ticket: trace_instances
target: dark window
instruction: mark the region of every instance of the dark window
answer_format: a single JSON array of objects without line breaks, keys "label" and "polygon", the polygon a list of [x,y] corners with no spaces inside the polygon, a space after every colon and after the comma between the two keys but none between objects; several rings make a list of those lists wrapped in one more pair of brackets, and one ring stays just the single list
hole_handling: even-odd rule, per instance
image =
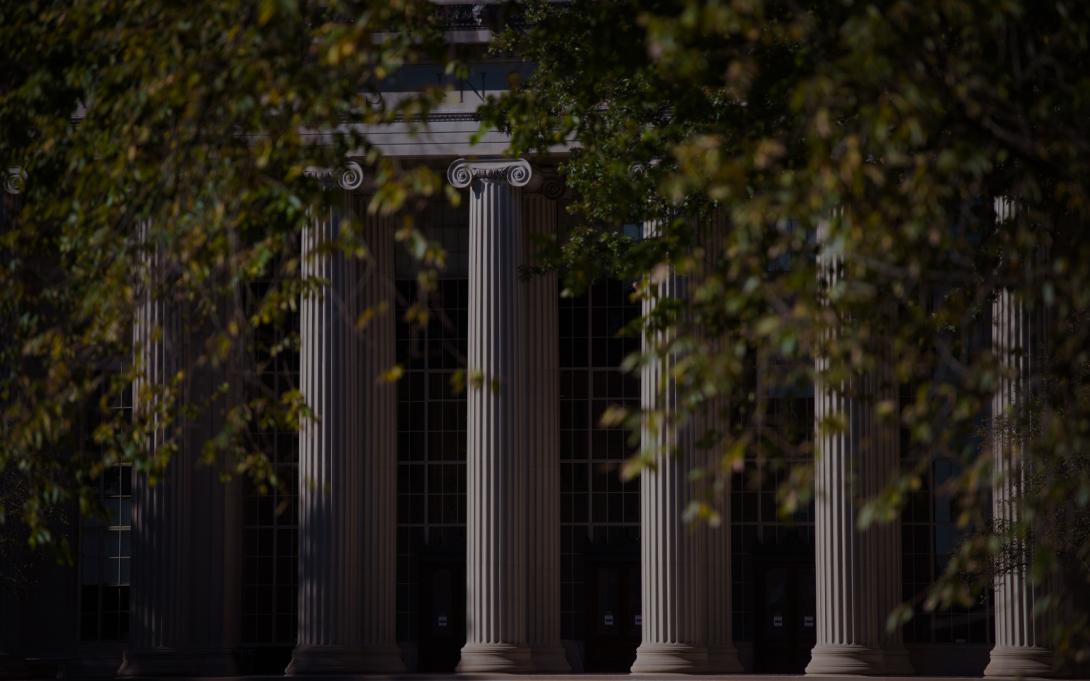
[{"label": "dark window", "polygon": [[956,464],[948,459],[937,458],[922,478],[920,490],[911,492],[902,520],[902,569],[903,599],[917,604],[913,618],[905,625],[904,635],[906,642],[923,643],[988,644],[992,638],[992,595],[990,590],[972,607],[957,607],[930,613],[919,607],[919,600],[936,578],[941,575],[960,542],[971,530],[958,527],[951,496],[943,492],[944,484],[957,472]]},{"label": "dark window", "polygon": [[[85,641],[120,641],[126,639],[128,630],[133,476],[131,466],[116,466],[106,470],[98,481],[100,498],[105,513],[85,516],[81,520],[79,539],[80,605],[80,640]],[[114,409],[131,412],[131,391],[125,390],[115,404]]]},{"label": "dark window", "polygon": [[[797,553],[808,554],[806,560],[813,561],[813,504],[806,505],[790,518],[779,517],[775,491],[786,478],[790,465],[809,463],[809,444],[813,441],[814,416],[813,387],[808,383],[797,384],[780,381],[779,377],[793,375],[789,368],[774,357],[763,358],[754,376],[759,397],[764,400],[765,416],[761,426],[765,434],[761,442],[763,448],[776,454],[763,461],[751,454],[745,460],[743,470],[733,475],[731,489],[732,624],[734,640],[753,641],[755,634],[757,579],[755,563],[759,556]],[[780,465],[773,465],[767,461],[779,461]]]},{"label": "dark window", "polygon": [[456,211],[440,201],[423,215],[418,226],[447,250],[447,265],[429,302],[430,316],[426,328],[404,322],[406,306],[417,300],[416,264],[402,248],[397,251],[398,324],[396,333],[397,361],[405,371],[398,383],[398,432],[397,638],[406,642],[419,639],[421,554],[444,550],[450,556],[464,556],[466,509],[466,391],[455,391],[450,379],[465,365],[468,318],[468,213],[466,204]]},{"label": "dark window", "polygon": [[[264,494],[249,476],[244,481],[242,545],[242,597],[241,638],[244,647],[265,650],[290,648],[296,641],[298,504],[297,493],[298,439],[296,430],[271,428],[253,433],[258,445],[267,455],[282,484],[278,487],[269,485]],[[295,342],[298,338],[299,318],[289,314],[284,325],[266,325],[256,329],[253,349],[257,378],[264,396],[278,396],[299,387],[299,356]],[[258,301],[265,295],[268,284],[260,282],[252,287],[253,300]],[[259,666],[268,655],[255,657]],[[272,659],[282,668],[279,657],[273,655]],[[250,665],[249,657],[243,662]]]},{"label": "dark window", "polygon": [[611,404],[639,408],[639,378],[618,369],[625,356],[639,348],[639,338],[618,335],[622,328],[639,315],[640,303],[630,301],[631,285],[615,281],[594,285],[584,296],[560,299],[560,409],[562,637],[566,639],[584,639],[584,599],[586,592],[584,558],[588,544],[639,546],[639,481],[621,482],[619,465],[638,449],[626,429],[599,426],[601,415]]},{"label": "dark window", "polygon": [[[912,441],[910,432],[903,428],[901,434],[902,460],[905,466],[915,466],[924,455],[932,459],[927,471],[922,475],[920,488],[909,493],[902,517],[902,597],[915,605],[914,617],[904,626],[904,640],[913,643],[989,644],[993,637],[993,595],[990,589],[971,607],[959,607],[933,612],[925,612],[919,604],[934,580],[943,574],[950,559],[963,539],[973,532],[973,528],[958,528],[955,499],[947,490],[950,480],[960,472],[958,448],[973,457],[982,445],[978,434],[985,424],[979,423],[969,432],[951,433],[950,454],[919,451]],[[969,323],[963,330],[947,329],[949,347],[960,362],[967,363],[990,343],[990,319],[984,318]],[[901,393],[903,402],[914,398],[917,386],[902,386]],[[942,291],[935,291],[927,303],[932,310],[942,304]],[[939,367],[935,376],[946,383],[955,380]]]}]

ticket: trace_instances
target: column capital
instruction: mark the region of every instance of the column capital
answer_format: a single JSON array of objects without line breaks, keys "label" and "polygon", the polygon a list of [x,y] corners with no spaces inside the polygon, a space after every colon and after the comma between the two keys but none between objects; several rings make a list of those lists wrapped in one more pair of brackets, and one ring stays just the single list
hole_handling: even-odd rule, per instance
[{"label": "column capital", "polygon": [[540,179],[534,173],[530,163],[524,159],[496,158],[472,160],[460,158],[452,162],[447,171],[447,181],[456,188],[461,189],[469,187],[476,180],[505,183],[516,188],[528,187],[532,180]]},{"label": "column capital", "polygon": [[553,169],[536,172],[535,180],[537,185],[536,190],[546,199],[555,201],[563,198],[569,194],[569,189],[565,182],[563,177]]},{"label": "column capital", "polygon": [[501,390],[471,390],[466,393],[467,445],[466,576],[467,584],[466,639],[456,671],[462,673],[531,672],[531,657],[526,638],[527,623],[526,606],[527,577],[525,484],[527,479],[525,431],[526,357],[525,337],[526,283],[519,277],[518,266],[522,253],[522,197],[513,188],[526,187],[534,173],[526,160],[493,159],[472,161],[457,159],[448,170],[447,179],[457,188],[473,187],[469,196],[467,369],[498,381]]},{"label": "column capital", "polygon": [[361,165],[355,161],[349,161],[337,168],[323,167],[309,167],[304,170],[304,176],[317,180],[322,185],[323,189],[339,188],[345,191],[351,192],[368,189],[371,184]]},{"label": "column capital", "polygon": [[3,189],[7,194],[18,195],[24,190],[27,177],[27,173],[20,167],[14,166],[8,168],[4,177],[3,184]]}]

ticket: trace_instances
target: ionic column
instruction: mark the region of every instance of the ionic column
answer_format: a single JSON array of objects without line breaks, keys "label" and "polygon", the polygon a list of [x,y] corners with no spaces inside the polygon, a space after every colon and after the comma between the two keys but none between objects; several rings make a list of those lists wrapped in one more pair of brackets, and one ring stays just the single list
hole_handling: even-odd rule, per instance
[{"label": "ionic column", "polygon": [[[887,358],[876,372],[854,377],[839,385],[828,384],[823,377],[829,360],[819,355],[815,361],[815,536],[817,605],[816,640],[807,674],[912,674],[899,632],[887,633],[886,618],[900,601],[901,577],[900,526],[897,522],[874,524],[864,531],[857,530],[858,515],[865,500],[878,494],[886,483],[899,473],[899,437],[897,420],[878,416],[877,405],[879,401],[896,401],[898,395]],[[843,261],[825,252],[819,255],[818,270],[826,288],[834,286],[842,276]],[[827,427],[831,421],[843,424],[843,430],[832,431]]]},{"label": "ionic column", "polygon": [[525,291],[517,270],[522,251],[521,200],[517,188],[529,184],[532,169],[525,160],[495,160],[473,161],[458,159],[448,169],[447,178],[458,189],[469,188],[469,293],[467,431],[467,639],[457,668],[458,672],[514,672],[530,670],[530,657],[526,636],[526,468],[522,430],[525,424]]},{"label": "ionic column", "polygon": [[[725,486],[718,500],[720,527],[707,529],[707,621],[708,673],[741,673],[743,669],[733,640],[732,623],[731,497],[730,472],[726,472]],[[712,272],[722,252],[724,237],[729,226],[725,209],[718,207],[713,210],[709,224],[702,231],[700,242],[705,251],[705,274]],[[728,399],[715,399],[707,405],[696,430],[698,438],[707,427],[724,434],[730,425],[727,417]],[[703,463],[718,475],[722,474],[718,450],[711,448],[705,455]]]},{"label": "ionic column", "polygon": [[397,670],[397,656],[384,646],[369,649],[364,624],[372,615],[363,612],[366,582],[371,576],[373,557],[364,552],[367,541],[374,539],[365,510],[376,501],[365,498],[368,454],[364,449],[371,423],[366,422],[370,387],[363,384],[364,346],[354,330],[360,308],[358,261],[329,247],[340,233],[349,197],[337,191],[329,205],[314,208],[302,238],[302,276],[323,279],[325,287],[304,297],[301,304],[300,346],[300,386],[314,418],[302,421],[299,436],[299,499],[298,630],[296,647],[285,673],[293,675]]},{"label": "ionic column", "polygon": [[[191,496],[191,466],[186,465],[184,454],[180,452],[169,465],[164,478],[152,484],[146,475],[138,475],[134,482],[133,501],[129,639],[119,676],[139,676],[153,674],[172,665],[188,645],[186,617],[188,613],[190,572],[185,563],[190,552],[190,517],[187,501]],[[143,375],[133,383],[133,412],[139,417],[154,409],[157,396],[152,392],[165,388],[183,367],[183,327],[179,306],[166,299],[149,273],[134,325],[134,344]],[[152,432],[148,445],[150,454],[160,449],[173,439],[173,426],[165,424]],[[164,258],[154,251],[149,257],[149,272],[162,271]]]},{"label": "ionic column", "polygon": [[395,365],[396,320],[395,307],[394,234],[398,220],[393,216],[367,215],[365,197],[355,196],[356,214],[362,221],[369,257],[361,266],[358,311],[370,310],[374,314],[359,332],[361,411],[357,416],[361,422],[363,480],[359,491],[362,496],[363,533],[361,550],[365,566],[359,610],[362,620],[362,651],[366,658],[366,672],[396,672],[404,669],[396,639],[397,417],[396,384],[384,379],[383,374]]},{"label": "ionic column", "polygon": [[[237,371],[239,365],[236,358],[220,369],[208,367],[191,369],[190,401],[198,404],[225,382],[230,385],[227,397],[218,400],[187,423],[187,459],[193,466],[190,480],[192,497],[188,500],[193,530],[191,545],[194,549],[189,561],[192,569],[190,626],[193,632],[193,645],[198,659],[197,668],[206,674],[221,673],[236,669],[234,653],[240,641],[242,514],[242,480],[236,476],[226,483],[221,478],[221,465],[198,464],[205,441],[228,426],[226,413],[229,403],[237,403],[241,392],[241,381]],[[227,328],[228,318],[224,316],[216,322],[220,329]],[[204,337],[198,341],[203,351]]]},{"label": "ionic column", "polygon": [[[555,271],[531,277],[527,283],[527,426],[525,432],[528,476],[527,495],[527,640],[531,653],[533,671],[540,673],[564,673],[570,670],[560,639],[560,567],[559,410],[558,283]],[[562,187],[557,179],[555,185],[547,180],[545,194],[525,194],[525,219],[529,241],[526,250],[532,249],[536,237],[554,237],[557,230],[558,193],[548,190]]]},{"label": "ionic column", "polygon": [[[732,621],[732,587],[730,481],[728,474],[724,491],[718,500],[719,526],[703,529],[707,536],[707,574],[706,601],[708,662],[706,671],[710,673],[741,673],[743,669],[733,640]],[[714,425],[722,417],[721,410],[726,406],[723,401],[717,400],[708,405],[705,420],[701,425],[710,426],[722,430]],[[718,452],[711,448],[703,458],[702,464],[712,470],[719,466]],[[700,428],[695,431],[699,435],[705,428]]]},{"label": "ionic column", "polygon": [[[182,370],[186,371],[170,415],[163,414],[148,443],[150,456],[168,446],[176,447],[163,475],[157,481],[138,473],[134,482],[129,638],[119,676],[190,675],[195,676],[228,675],[236,672],[234,650],[238,642],[240,558],[240,497],[238,480],[224,484],[213,466],[197,465],[204,443],[224,427],[224,416],[230,395],[209,405],[203,404],[225,379],[237,387],[237,377],[230,375],[230,365],[216,367],[198,363],[210,326],[222,320],[197,319],[185,303],[175,299],[166,279],[172,265],[162,252],[153,250],[144,261],[142,300],[134,324],[135,359],[142,373],[133,386],[134,413],[140,418],[152,413],[167,388]],[[197,415],[185,415],[180,404],[204,405]]]},{"label": "ionic column", "polygon": [[[995,474],[993,485],[993,518],[1000,527],[1013,528],[1023,522],[1021,497],[1026,478],[1026,439],[1020,433],[1032,393],[1032,382],[1042,370],[1039,365],[1041,334],[1035,329],[1034,317],[1021,296],[1013,290],[1004,289],[997,295],[992,308],[992,346],[1002,369],[992,403],[994,425],[991,439]],[[1053,655],[1046,645],[1044,624],[1034,613],[1036,599],[1041,597],[1040,588],[1032,584],[1028,570],[1029,547],[1019,546],[1016,555],[995,578],[995,642],[984,675],[991,677],[1048,676],[1052,674]],[[999,221],[1013,219],[1014,205],[1008,199],[999,199],[994,203]]]},{"label": "ionic column", "polygon": [[[682,516],[690,501],[691,486],[687,476],[694,454],[692,427],[677,429],[670,422],[651,422],[647,419],[642,430],[641,449],[655,454],[655,470],[644,470],[640,475],[641,525],[642,639],[631,672],[648,674],[702,672],[707,664],[706,631],[706,530],[692,531]],[[651,337],[645,332],[642,349],[647,359],[641,374],[641,408],[669,414],[674,411],[679,397],[672,377],[673,359],[671,354],[659,355],[657,349],[668,339],[657,333]],[[645,317],[651,312],[658,299],[683,297],[684,287],[680,277],[671,272],[657,283],[657,290],[643,304]],[[645,238],[657,234],[657,222],[648,222],[643,225]]]}]

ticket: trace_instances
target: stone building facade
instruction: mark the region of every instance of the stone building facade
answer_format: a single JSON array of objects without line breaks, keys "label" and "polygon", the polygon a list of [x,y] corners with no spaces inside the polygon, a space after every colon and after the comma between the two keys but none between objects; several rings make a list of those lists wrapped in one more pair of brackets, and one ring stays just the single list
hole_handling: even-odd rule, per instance
[{"label": "stone building facade", "polygon": [[[603,282],[578,299],[561,298],[555,274],[525,278],[518,273],[536,236],[565,230],[563,187],[550,170],[564,153],[538,160],[504,158],[505,140],[496,132],[470,147],[476,104],[518,64],[479,63],[419,136],[398,123],[369,132],[385,154],[446,168],[448,180],[466,198],[460,208],[438,205],[416,219],[449,249],[449,265],[437,292],[444,317],[415,330],[388,313],[358,333],[351,313],[383,300],[412,298],[414,266],[394,249],[394,219],[365,216],[363,179],[350,161],[304,233],[304,251],[336,236],[342,217],[353,212],[365,221],[372,259],[366,268],[335,255],[306,260],[306,273],[329,279],[329,293],[303,301],[298,322],[302,347],[267,370],[269,385],[299,384],[319,418],[297,432],[268,432],[269,455],[296,490],[260,495],[241,480],[225,484],[196,460],[203,438],[217,427],[216,413],[185,426],[184,445],[166,480],[153,488],[124,468],[102,481],[110,522],[73,519],[79,552],[76,570],[49,568],[23,594],[7,594],[4,650],[37,671],[62,667],[69,676],[220,676],[247,673],[317,674],[409,671],[719,673],[751,671],[884,675],[931,674],[1044,675],[1051,665],[1032,614],[1033,591],[1025,574],[1009,573],[977,607],[918,616],[893,635],[885,627],[886,614],[939,573],[958,539],[948,500],[938,491],[953,465],[936,461],[899,523],[861,532],[855,529],[859,507],[846,482],[857,478],[866,492],[876,490],[902,463],[900,437],[829,385],[770,390],[771,426],[791,438],[813,438],[815,418],[842,413],[850,427],[841,433],[819,435],[816,502],[787,521],[774,514],[774,473],[754,487],[757,462],[746,462],[723,503],[726,521],[720,530],[690,531],[681,518],[689,493],[685,460],[668,459],[636,482],[621,482],[617,467],[634,449],[623,432],[601,426],[597,420],[608,403],[668,408],[672,392],[654,390],[665,367],[651,363],[637,378],[616,368],[637,341],[616,334],[636,313],[624,282]],[[148,304],[137,325],[153,380],[185,362],[190,335],[179,312]],[[1005,352],[1031,343],[1023,308],[1013,295],[996,299],[989,342]],[[500,389],[452,392],[449,375],[462,365],[498,380]],[[1017,513],[1016,488],[996,488],[996,514]],[[1017,405],[1018,385],[1002,385],[994,400],[998,413]],[[1004,442],[994,454],[1002,466],[1018,467],[1017,442]],[[406,369],[396,385],[377,378],[396,361]],[[861,377],[856,395],[881,388],[876,377]],[[435,77],[423,68],[405,75],[403,85]],[[634,236],[654,226],[617,226]],[[197,376],[197,387],[223,377]]]}]

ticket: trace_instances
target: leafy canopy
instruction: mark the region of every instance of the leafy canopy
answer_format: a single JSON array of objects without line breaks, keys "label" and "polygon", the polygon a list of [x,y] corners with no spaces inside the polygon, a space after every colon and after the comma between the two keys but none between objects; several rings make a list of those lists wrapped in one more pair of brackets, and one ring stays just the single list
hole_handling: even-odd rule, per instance
[{"label": "leafy canopy", "polygon": [[[1090,542],[1088,538],[1090,411],[1090,242],[1081,235],[1088,208],[1088,11],[1083,3],[968,0],[808,3],[774,0],[626,0],[553,4],[527,2],[524,22],[494,45],[536,63],[535,73],[483,109],[485,121],[510,131],[513,154],[531,154],[574,139],[562,169],[574,193],[574,227],[552,255],[572,292],[603,275],[635,279],[637,297],[652,297],[671,270],[686,279],[687,298],[656,305],[639,327],[658,332],[648,354],[672,354],[681,407],[674,414],[610,414],[610,419],[684,425],[714,405],[727,404],[729,428],[701,434],[720,464],[703,473],[708,492],[693,515],[715,521],[718,491],[746,460],[785,474],[779,500],[788,515],[811,498],[813,435],[770,426],[771,394],[809,389],[822,356],[829,385],[846,385],[890,362],[892,395],[868,405],[903,433],[904,472],[859,514],[863,524],[894,519],[939,461],[958,472],[941,491],[952,502],[964,538],[943,576],[911,605],[969,604],[987,588],[991,573],[1025,557],[1019,541],[1033,539],[1032,575],[1059,585],[1047,604],[1062,615],[1053,643],[1062,654],[1087,655],[1086,611],[1058,606],[1090,602]],[[0,44],[5,45],[0,96],[0,160],[27,173],[20,195],[5,194],[0,251],[0,481],[0,516],[18,512],[37,545],[53,540],[50,513],[75,499],[89,509],[102,471],[121,462],[158,477],[178,444],[168,442],[150,457],[145,443],[160,419],[210,406],[185,403],[185,371],[137,396],[157,409],[135,419],[112,407],[146,368],[131,360],[133,311],[148,293],[187,307],[211,332],[195,364],[216,368],[297,313],[297,297],[324,284],[299,278],[299,228],[321,192],[307,168],[336,166],[352,151],[377,179],[370,210],[392,212],[442,190],[435,172],[382,159],[357,125],[418,118],[443,96],[438,88],[391,102],[374,95],[401,66],[426,61],[459,65],[444,48],[433,5],[419,0],[184,3],[32,0],[0,6]],[[277,483],[253,431],[295,426],[309,412],[299,392],[263,393],[247,374],[248,399],[229,410],[223,435],[207,444],[205,458],[232,473]],[[1031,397],[1017,414],[992,415],[992,395],[1010,367],[988,342],[993,303],[1002,290],[1018,296],[1042,330]],[[1011,527],[991,522],[992,440],[997,436],[1026,442],[1025,514]],[[443,256],[408,222],[398,236],[433,265],[421,274],[424,292]],[[842,277],[822,295],[815,262],[818,249],[843,261]],[[657,221],[658,237],[634,243],[617,235],[617,224]],[[360,230],[350,230],[337,248],[366,259]],[[625,470],[637,473],[658,453],[644,451]],[[297,338],[289,334],[268,352],[290,352]],[[997,220],[997,197],[1017,208]],[[162,257],[156,272],[141,265]]]},{"label": "leafy canopy", "polygon": [[[105,0],[75,3],[40,0],[5,4],[0,9],[0,41],[5,47],[0,99],[0,155],[18,194],[4,193],[3,231],[0,237],[0,425],[0,523],[15,515],[28,527],[32,545],[51,544],[57,537],[51,515],[75,500],[85,513],[96,508],[98,480],[105,470],[123,462],[156,480],[179,447],[176,421],[214,408],[229,390],[246,395],[225,414],[223,432],[205,443],[202,459],[229,475],[248,474],[263,484],[280,484],[256,432],[294,428],[309,412],[297,388],[276,393],[258,379],[263,371],[298,347],[287,320],[298,313],[298,296],[325,283],[299,277],[299,238],[308,207],[324,199],[310,170],[338,167],[350,152],[376,180],[369,210],[390,213],[441,190],[440,178],[428,168],[405,168],[381,156],[361,132],[363,125],[420,119],[443,95],[437,86],[390,101],[378,95],[385,81],[408,63],[445,61],[440,28],[429,4],[421,0],[179,3]],[[148,381],[132,331],[135,312],[149,297],[185,310],[189,327],[204,330],[188,361],[161,382]],[[195,371],[220,371],[242,353],[250,358],[250,372],[235,372],[198,400],[186,392]],[[368,257],[359,223],[351,225],[335,248],[357,259]],[[397,235],[423,257],[437,259],[423,237],[409,221]],[[155,406],[132,416],[121,408],[131,399]],[[145,445],[154,432],[169,433],[154,453]],[[253,351],[272,329],[286,330],[259,352]],[[137,395],[125,397],[135,379]]]},{"label": "leafy canopy", "polygon": [[[533,3],[525,30],[508,32],[498,48],[524,55],[538,65],[529,81],[485,107],[488,120],[511,131],[514,153],[532,153],[569,139],[576,147],[563,166],[582,225],[554,254],[573,290],[602,274],[635,278],[638,297],[655,298],[670,270],[687,280],[686,299],[654,306],[641,325],[658,339],[633,365],[670,353],[680,406],[676,413],[631,414],[629,425],[700,423],[701,414],[726,400],[727,429],[700,433],[721,464],[703,473],[720,490],[748,459],[764,472],[784,471],[780,512],[792,515],[812,494],[813,427],[794,432],[773,420],[774,395],[804,394],[819,376],[814,357],[825,358],[820,379],[857,399],[902,435],[903,471],[861,510],[860,525],[892,520],[922,488],[935,465],[956,472],[935,494],[951,503],[962,538],[943,575],[907,606],[972,605],[991,587],[991,575],[1029,560],[1034,581],[1057,585],[1044,604],[1060,616],[1053,643],[1061,654],[1086,659],[1090,576],[1090,241],[1082,236],[1088,213],[1090,17],[1084,3],[969,0],[805,3],[774,0],[632,0],[604,3],[578,0],[569,4]],[[1025,442],[1024,513],[1016,523],[992,520],[993,441]],[[1004,290],[1024,303],[1027,318],[1039,326],[1027,355],[996,352],[990,341],[993,304]],[[1032,363],[1032,379],[1015,412],[993,413],[993,392],[1021,361]],[[659,236],[618,249],[616,224],[658,220]],[[817,253],[841,262],[838,280],[820,288]],[[863,377],[881,377],[883,365],[892,371],[881,389],[869,395],[855,389]],[[710,494],[692,513],[715,520],[715,497]],[[817,425],[826,433],[846,428],[844,418],[827,418]],[[653,464],[656,452],[644,451],[629,472]],[[908,606],[893,614],[891,626],[913,615]],[[1028,537],[1035,547],[1031,555],[1019,549]]]}]

